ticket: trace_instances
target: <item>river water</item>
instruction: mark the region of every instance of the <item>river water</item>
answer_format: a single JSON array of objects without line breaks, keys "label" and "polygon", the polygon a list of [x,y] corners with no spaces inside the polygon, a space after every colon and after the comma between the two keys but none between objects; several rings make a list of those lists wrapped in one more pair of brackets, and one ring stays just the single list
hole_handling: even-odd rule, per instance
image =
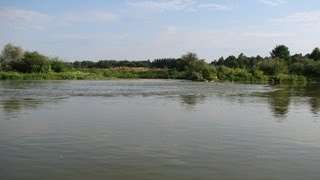
[{"label": "river water", "polygon": [[0,179],[58,179],[62,180],[75,179],[106,179],[154,180],[218,179],[320,179],[320,85],[307,85],[276,86],[264,85],[254,85],[231,83],[207,83],[166,80],[122,80],[118,81],[0,81]]}]

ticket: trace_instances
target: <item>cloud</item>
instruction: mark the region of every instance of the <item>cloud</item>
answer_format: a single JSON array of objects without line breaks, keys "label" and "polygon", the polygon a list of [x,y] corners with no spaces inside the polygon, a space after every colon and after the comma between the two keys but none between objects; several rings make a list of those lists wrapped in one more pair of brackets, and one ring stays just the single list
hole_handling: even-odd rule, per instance
[{"label": "cloud", "polygon": [[169,0],[165,1],[160,1],[162,2],[156,1],[151,1],[133,2],[129,2],[128,4],[130,7],[146,9],[150,9],[167,10],[172,10],[183,11],[181,10],[188,11],[196,11],[200,9],[220,10],[231,10],[231,8],[227,6],[219,4],[198,4],[196,1],[192,0]]},{"label": "cloud", "polygon": [[6,27],[23,30],[27,29],[40,30],[47,28],[50,26],[57,26],[62,24],[77,23],[96,23],[113,22],[118,20],[121,18],[117,14],[101,11],[79,12],[69,13],[56,16],[52,16],[42,13],[34,11],[22,9],[14,8],[0,8],[0,20],[2,27]]},{"label": "cloud", "polygon": [[204,9],[217,10],[232,10],[232,8],[224,5],[218,4],[201,4],[198,6],[200,9]]},{"label": "cloud", "polygon": [[243,37],[247,37],[262,38],[278,38],[292,36],[292,34],[287,33],[271,32],[245,32],[240,35]]},{"label": "cloud", "polygon": [[273,19],[270,21],[281,23],[295,23],[307,25],[311,25],[320,24],[320,11],[312,11],[308,12],[300,12],[289,15],[284,17]]},{"label": "cloud", "polygon": [[283,4],[287,2],[284,0],[261,0],[259,1],[270,6],[278,6]]},{"label": "cloud", "polygon": [[54,16],[49,16],[49,15],[33,11],[20,9],[14,8],[0,8],[0,21],[4,24],[20,29],[30,28],[35,29],[42,29],[46,26],[50,24],[55,18]]},{"label": "cloud", "polygon": [[172,25],[165,27],[165,33],[169,35],[173,35],[177,34],[177,27]]},{"label": "cloud", "polygon": [[129,6],[137,8],[150,9],[154,9],[173,10],[193,10],[193,9],[195,2],[196,1],[190,0],[173,0],[169,1],[164,1],[160,2],[152,1],[132,2],[128,3]]},{"label": "cloud", "polygon": [[83,23],[90,22],[96,22],[94,23],[101,22],[110,22],[117,21],[119,18],[119,16],[115,14],[107,12],[99,11],[90,11],[92,12],[76,13],[70,13],[64,16],[63,19],[64,20],[68,22],[75,22],[80,23],[85,22]]}]

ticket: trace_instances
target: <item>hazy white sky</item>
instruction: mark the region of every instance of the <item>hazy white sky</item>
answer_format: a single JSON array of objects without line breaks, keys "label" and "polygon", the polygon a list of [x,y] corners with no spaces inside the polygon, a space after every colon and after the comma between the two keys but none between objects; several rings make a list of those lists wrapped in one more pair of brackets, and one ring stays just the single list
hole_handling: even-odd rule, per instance
[{"label": "hazy white sky", "polygon": [[53,1],[43,0],[0,0],[0,48],[9,42],[21,46],[26,50],[35,50],[50,56],[58,56],[69,61],[80,60],[120,59],[139,60],[168,57],[178,57],[189,51],[197,53],[200,58],[204,58],[209,62],[222,56],[245,54],[249,56],[261,55],[266,56],[276,45],[283,44],[287,45],[292,53],[306,53],[311,52],[313,48],[320,46],[320,0],[314,0],[170,0],[92,0],[88,1],[74,0],[57,0]]}]

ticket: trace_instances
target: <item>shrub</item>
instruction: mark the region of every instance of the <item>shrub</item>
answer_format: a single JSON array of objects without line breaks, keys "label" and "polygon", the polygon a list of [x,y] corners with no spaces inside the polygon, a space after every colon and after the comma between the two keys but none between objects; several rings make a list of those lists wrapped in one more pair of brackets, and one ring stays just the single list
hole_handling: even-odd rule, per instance
[{"label": "shrub", "polygon": [[257,65],[258,69],[264,72],[264,74],[269,75],[273,75],[280,74],[280,73],[284,74],[288,73],[288,66],[285,60],[277,58],[273,58],[275,59],[267,59],[263,61],[262,61]]},{"label": "shrub", "polygon": [[39,52],[33,51],[35,52],[26,52],[21,60],[12,62],[12,69],[19,72],[27,73],[31,73],[36,72],[36,73],[41,72],[48,72],[50,69],[50,65],[47,57],[38,53]]},{"label": "shrub", "polygon": [[50,67],[53,72],[65,72],[71,69],[71,64],[67,62],[64,62],[58,59],[59,58],[53,58],[55,59],[51,59],[50,62]]}]

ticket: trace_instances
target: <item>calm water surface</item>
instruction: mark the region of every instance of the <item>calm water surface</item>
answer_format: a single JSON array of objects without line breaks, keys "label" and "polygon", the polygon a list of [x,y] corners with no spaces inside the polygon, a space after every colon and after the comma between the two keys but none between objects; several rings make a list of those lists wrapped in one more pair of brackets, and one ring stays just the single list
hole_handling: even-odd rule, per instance
[{"label": "calm water surface", "polygon": [[0,81],[0,179],[118,179],[157,180],[172,179],[176,180],[197,179],[320,179],[320,85],[275,86],[261,85],[247,85],[232,83],[200,83],[183,81],[146,80],[120,81]]}]

